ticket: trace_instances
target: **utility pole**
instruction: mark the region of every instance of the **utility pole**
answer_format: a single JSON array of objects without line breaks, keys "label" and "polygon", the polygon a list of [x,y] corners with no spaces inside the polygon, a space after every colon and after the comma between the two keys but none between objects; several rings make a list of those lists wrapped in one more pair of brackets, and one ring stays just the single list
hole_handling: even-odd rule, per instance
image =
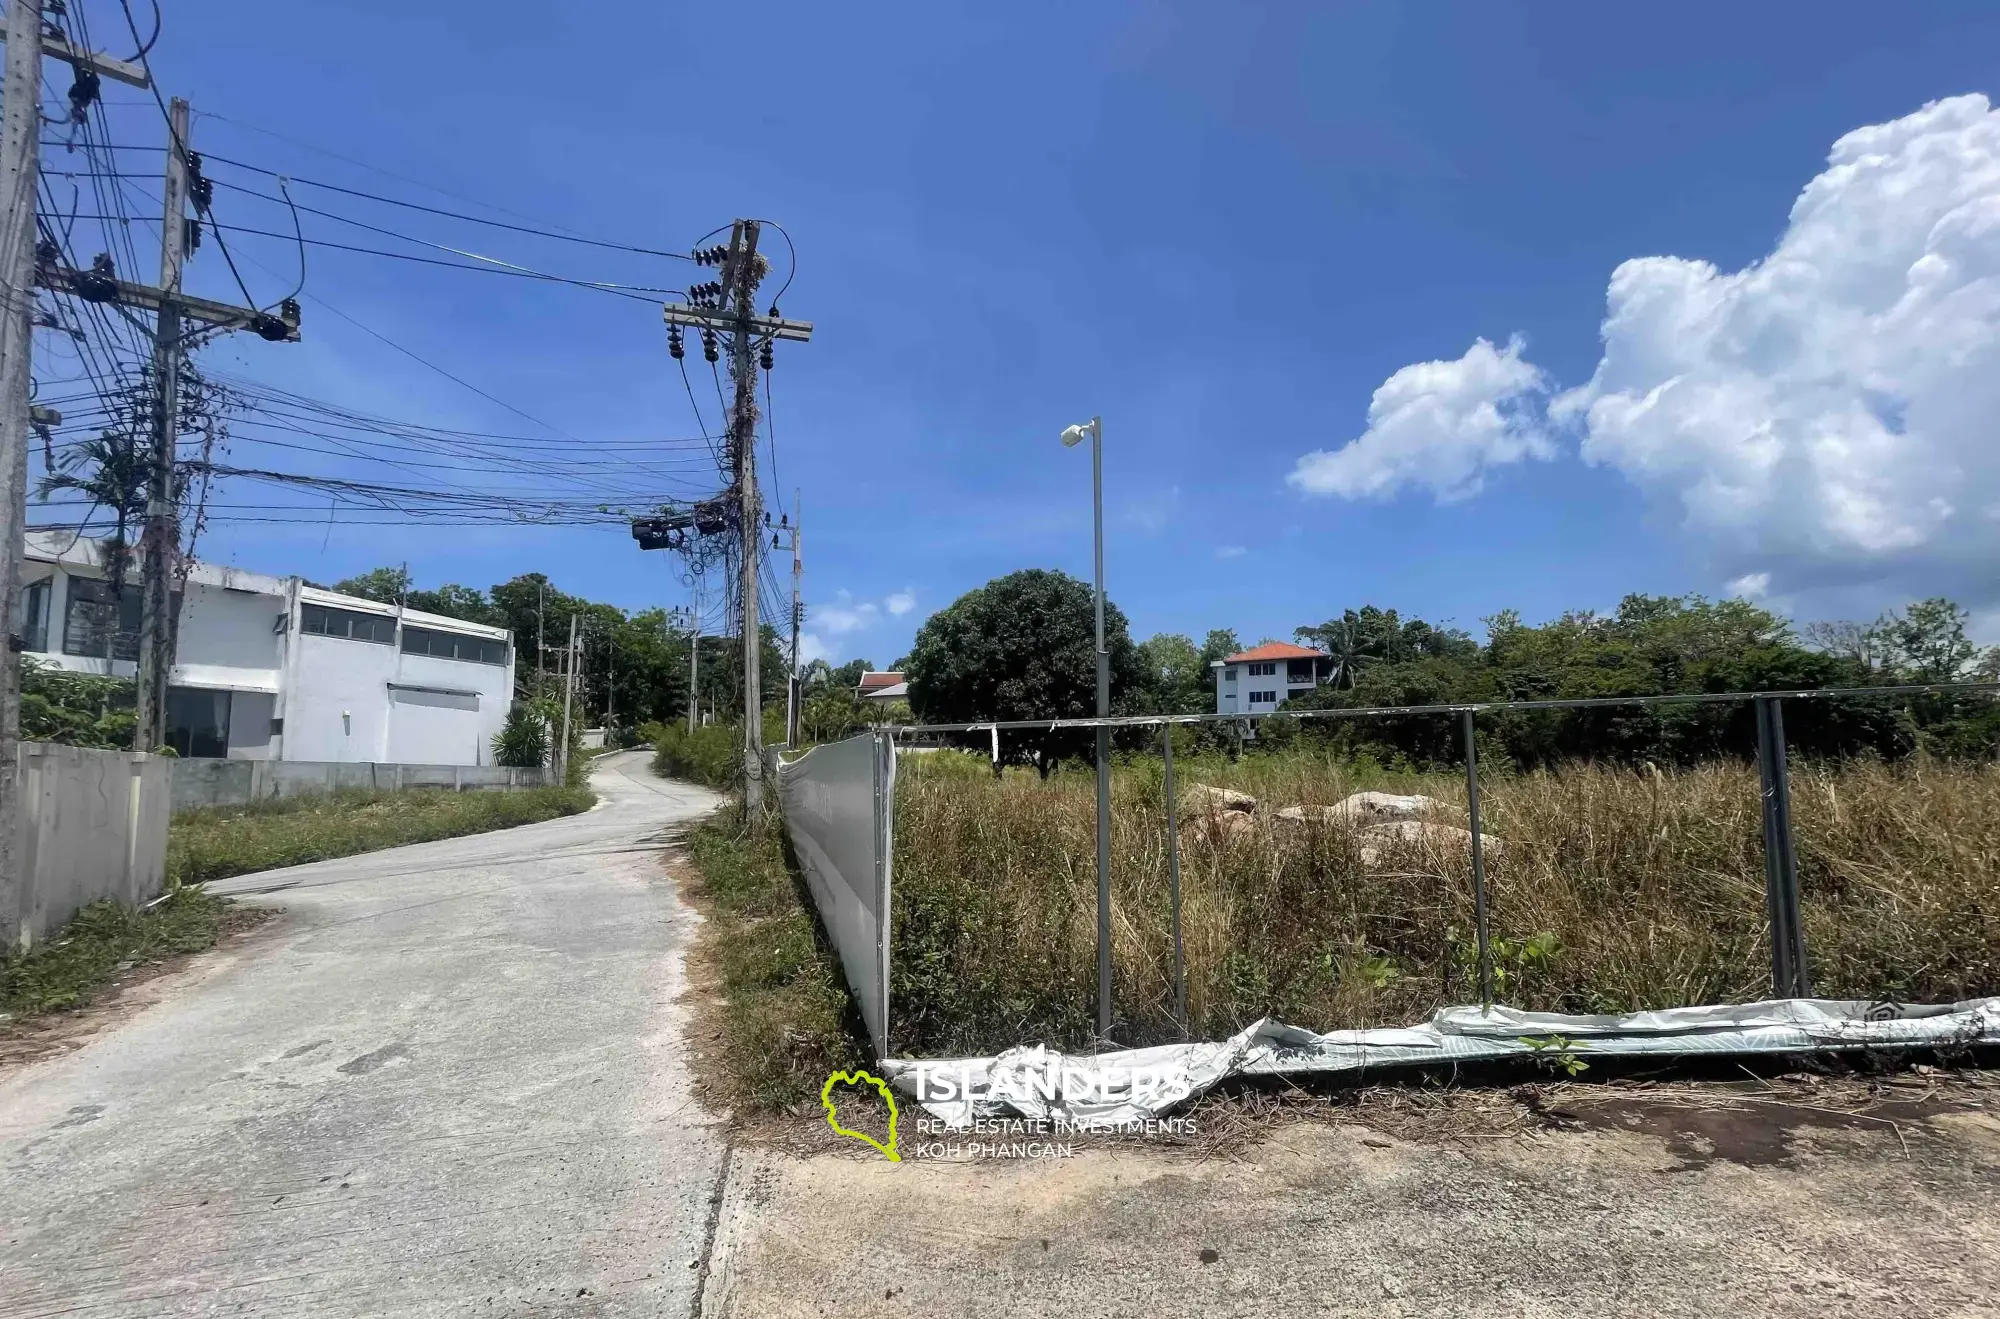
[{"label": "utility pole", "polygon": [[32,377],[32,326],[37,276],[35,215],[39,172],[40,94],[43,55],[65,60],[77,68],[145,89],[152,85],[143,67],[72,47],[62,36],[44,30],[42,0],[0,0],[8,6],[1,32],[7,44],[4,79],[4,126],[0,128],[0,639],[0,804],[0,943],[11,942],[17,929],[22,878],[19,830],[23,819],[19,791],[19,658],[16,611],[24,536]]},{"label": "utility pole", "polygon": [[781,320],[774,306],[766,317],[757,315],[753,300],[767,262],[757,254],[762,222],[740,219],[733,223],[728,248],[695,253],[698,264],[720,263],[723,277],[706,289],[708,304],[671,304],[662,309],[668,325],[728,330],[734,399],[729,421],[728,448],[735,500],[739,562],[739,629],[742,649],[743,711],[743,770],[746,813],[761,813],[764,799],[760,660],[761,648],[758,601],[761,506],[755,471],[755,438],[758,413],[755,401],[757,359],[766,356],[772,339],[807,341],[813,329],[809,323]]},{"label": "utility pole", "polygon": [[801,537],[802,533],[801,493],[795,488],[794,504],[790,526],[793,561],[792,576],[791,628],[786,730],[787,744],[795,748],[799,741],[799,722],[802,693],[799,677],[799,642],[802,617],[801,587],[802,567]]},{"label": "utility pole", "polygon": [[760,661],[759,579],[761,499],[756,476],[756,381],[751,322],[755,315],[754,295],[761,276],[757,247],[761,230],[758,222],[740,220],[735,222],[724,272],[727,300],[734,304],[735,322],[730,342],[730,360],[735,393],[730,422],[729,445],[734,465],[739,537],[741,669],[744,701],[743,746],[745,810],[753,816],[763,809],[762,715]]},{"label": "utility pole", "polygon": [[[165,743],[167,695],[174,650],[169,573],[179,542],[174,474],[178,437],[178,375],[183,355],[180,311],[171,300],[163,300],[156,317],[153,360],[155,394],[146,519],[142,540],[142,597],[134,751],[149,751]],[[188,101],[175,96],[169,103],[169,142],[165,167],[160,288],[171,296],[180,292],[185,251],[189,112]]]},{"label": "utility pole", "polygon": [[697,573],[692,582],[692,606],[690,612],[691,633],[690,659],[689,734],[693,734],[698,725],[699,693],[699,649],[701,637],[700,578]]},{"label": "utility pole", "polygon": [[569,762],[571,742],[570,733],[573,695],[575,683],[578,615],[572,611],[570,623],[570,637],[565,652],[564,699],[559,761],[562,781],[567,783],[570,766]]},{"label": "utility pole", "polygon": [[185,201],[196,184],[191,153],[186,150],[187,104],[176,97],[169,113],[171,137],[166,183],[161,287],[119,280],[107,254],[100,254],[88,272],[63,266],[53,243],[38,251],[33,275],[39,286],[88,301],[151,311],[156,314],[154,420],[144,550],[144,574],[135,749],[147,751],[164,741],[165,698],[173,657],[173,623],[167,575],[178,548],[174,508],[173,467],[178,418],[178,375],[187,321],[220,330],[248,329],[270,342],[297,342],[300,311],[295,299],[285,298],[277,315],[187,295],[179,288],[187,236]]}]

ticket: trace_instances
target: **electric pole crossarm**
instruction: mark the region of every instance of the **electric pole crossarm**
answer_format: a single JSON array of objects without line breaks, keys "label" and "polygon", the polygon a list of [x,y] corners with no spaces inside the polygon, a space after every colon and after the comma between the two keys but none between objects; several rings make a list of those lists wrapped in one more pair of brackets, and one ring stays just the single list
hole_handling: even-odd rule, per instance
[{"label": "electric pole crossarm", "polygon": [[[150,89],[152,84],[146,70],[141,66],[97,53],[77,50],[60,34],[44,29],[41,39],[42,54],[63,60],[79,68],[88,68],[106,77],[142,89]],[[0,41],[5,39],[5,28],[0,28]]]},{"label": "electric pole crossarm", "polygon": [[740,316],[728,310],[699,308],[680,304],[667,304],[662,311],[667,324],[712,328],[733,331],[746,326],[755,335],[796,342],[809,342],[813,329],[813,323],[760,316]]},{"label": "electric pole crossarm", "polygon": [[300,337],[296,313],[278,316],[132,282],[105,278],[92,272],[79,271],[66,267],[44,266],[37,269],[36,281],[41,287],[95,301],[108,301],[155,312],[170,304],[184,318],[227,329],[251,329],[270,341],[298,342]]}]

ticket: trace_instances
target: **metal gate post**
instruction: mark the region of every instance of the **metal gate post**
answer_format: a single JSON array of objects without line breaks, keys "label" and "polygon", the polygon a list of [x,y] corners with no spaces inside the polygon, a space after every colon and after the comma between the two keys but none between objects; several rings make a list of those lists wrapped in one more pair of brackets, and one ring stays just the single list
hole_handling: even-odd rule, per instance
[{"label": "metal gate post", "polygon": [[1163,724],[1164,789],[1172,918],[1176,1018],[1186,1039],[1189,1034],[1186,994],[1182,912],[1181,874],[1178,844],[1178,806],[1174,785],[1172,723]]},{"label": "metal gate post", "polygon": [[1800,891],[1789,802],[1788,757],[1780,698],[1760,695],[1755,699],[1762,806],[1763,845],[1767,883],[1767,910],[1771,933],[1774,995],[1782,998],[1809,997],[1810,989],[1800,905]]},{"label": "metal gate post", "polygon": [[1492,975],[1481,825],[1479,811],[1479,793],[1474,712],[1466,709],[1462,715],[1467,781],[1467,803],[1475,913],[1479,984],[1482,1006],[1491,1007],[1493,1000]]}]

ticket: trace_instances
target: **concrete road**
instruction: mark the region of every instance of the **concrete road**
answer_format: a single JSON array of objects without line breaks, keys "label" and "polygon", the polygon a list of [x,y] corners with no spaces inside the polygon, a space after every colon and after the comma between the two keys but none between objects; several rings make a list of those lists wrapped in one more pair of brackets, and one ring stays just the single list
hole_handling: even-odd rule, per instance
[{"label": "concrete road", "polygon": [[1059,1159],[885,1159],[740,1147],[734,1154],[702,1306],[702,1319],[968,1319],[1135,1316],[1151,1319],[1247,1319],[1272,1315],[1492,1319],[1497,1316],[1722,1319],[1990,1319],[2000,1312],[2000,1129],[1992,1107],[1937,1115],[1851,1118],[1801,1106],[1723,1115],[1683,1104],[1630,1099],[1587,1109],[1588,1128],[1517,1137],[1416,1143],[1367,1128],[1302,1121],[1228,1157],[1202,1158],[1123,1148],[1094,1150]]},{"label": "concrete road", "polygon": [[682,1038],[682,954],[697,917],[679,902],[658,857],[660,832],[715,806],[713,794],[652,778],[639,752],[601,759],[592,779],[603,803],[581,817],[239,878],[213,887],[288,909],[272,930],[199,966],[175,993],[75,1052],[0,1075],[0,1316],[688,1314],[724,1145],[690,1095]]}]

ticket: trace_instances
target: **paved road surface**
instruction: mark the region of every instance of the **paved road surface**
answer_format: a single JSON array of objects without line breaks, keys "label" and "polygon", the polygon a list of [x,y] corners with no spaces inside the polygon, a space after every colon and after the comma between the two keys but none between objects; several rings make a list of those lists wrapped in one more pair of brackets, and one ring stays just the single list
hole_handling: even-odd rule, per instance
[{"label": "paved road surface", "polygon": [[604,804],[581,817],[239,878],[214,887],[288,908],[277,929],[200,969],[185,988],[70,1055],[0,1074],[0,1316],[688,1314],[723,1144],[689,1095],[681,1039],[682,954],[695,919],[661,875],[657,839],[663,828],[713,807],[712,794],[652,778],[638,752],[600,760],[594,780]]}]

